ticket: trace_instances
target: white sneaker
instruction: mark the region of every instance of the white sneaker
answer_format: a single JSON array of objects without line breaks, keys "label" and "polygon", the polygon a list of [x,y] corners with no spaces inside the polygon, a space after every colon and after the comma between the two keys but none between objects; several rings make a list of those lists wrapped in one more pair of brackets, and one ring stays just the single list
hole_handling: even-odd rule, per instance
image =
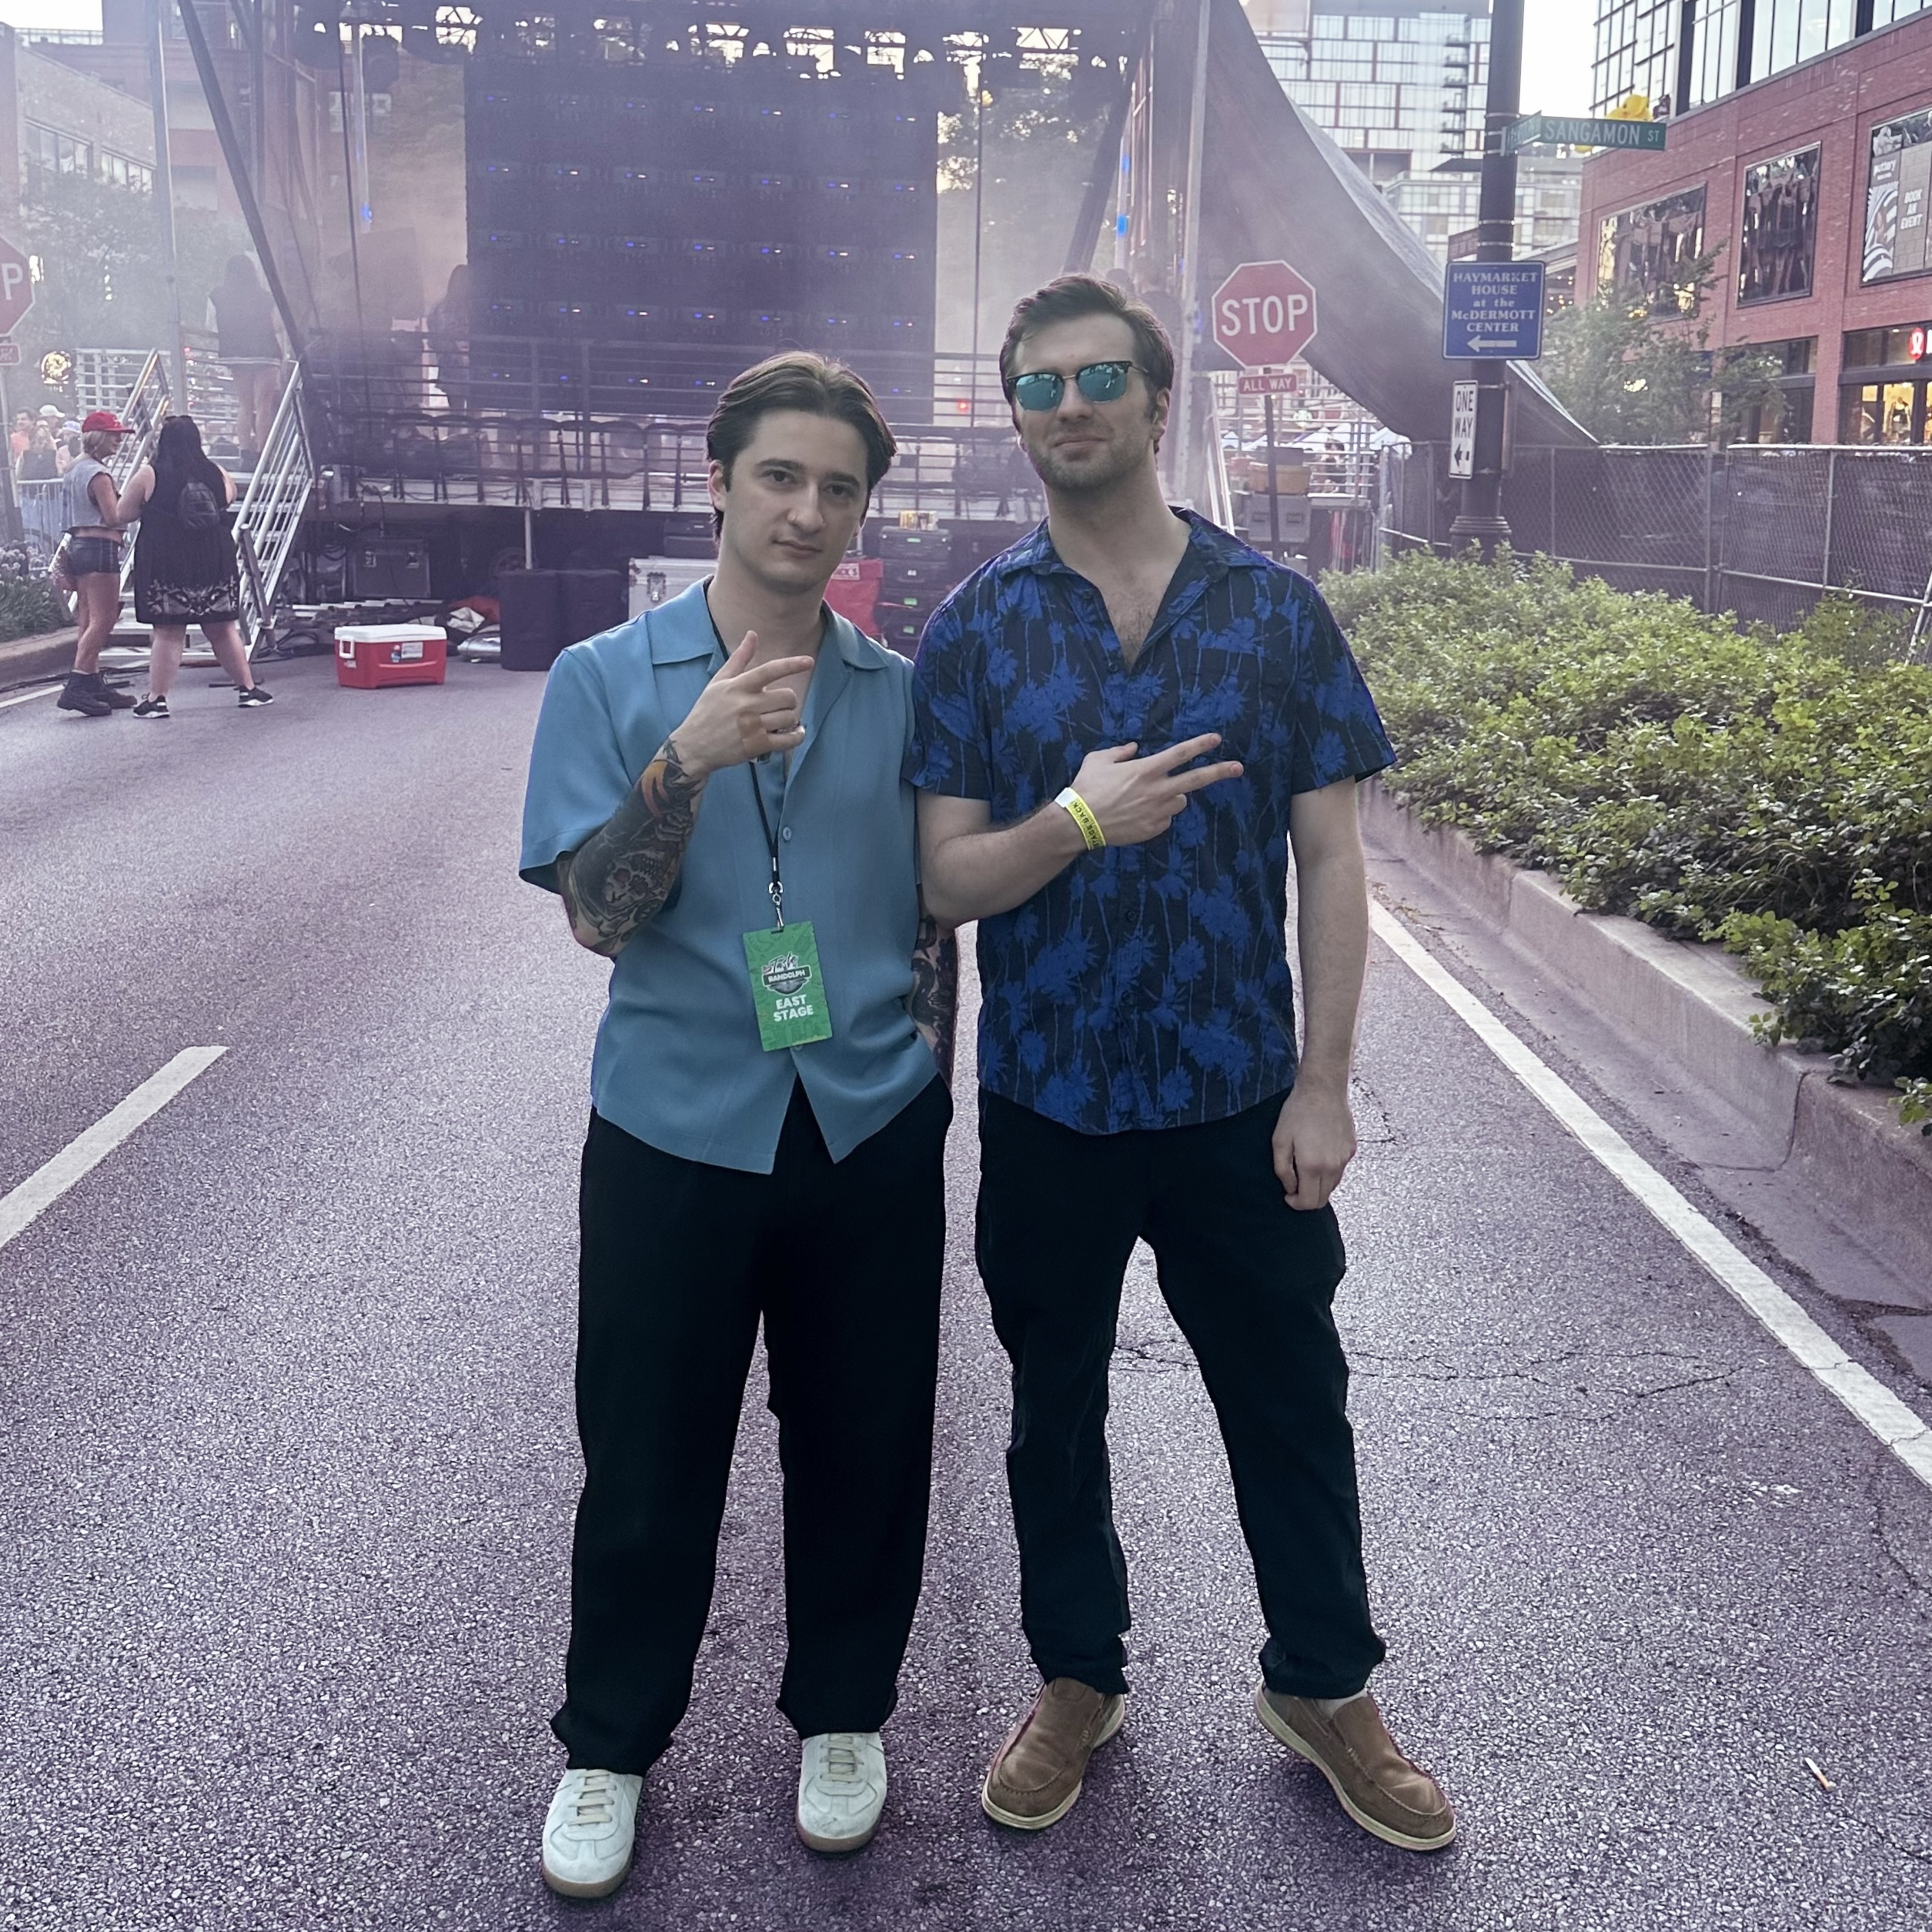
[{"label": "white sneaker", "polygon": [[821,1853],[840,1853],[856,1851],[867,1844],[876,1830],[887,1788],[886,1768],[879,1733],[826,1733],[804,1739],[797,1820],[797,1835],[807,1847]]},{"label": "white sneaker", "polygon": [[567,1770],[550,1803],[543,1828],[542,1876],[552,1891],[573,1898],[598,1898],[610,1894],[622,1884],[630,1865],[642,1776],[579,1767]]}]

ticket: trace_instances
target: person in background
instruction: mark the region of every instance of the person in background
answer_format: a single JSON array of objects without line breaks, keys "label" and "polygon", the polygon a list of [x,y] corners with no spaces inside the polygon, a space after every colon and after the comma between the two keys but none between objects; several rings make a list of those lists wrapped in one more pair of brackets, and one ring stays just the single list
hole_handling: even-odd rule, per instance
[{"label": "person in background", "polygon": [[58,560],[74,587],[78,629],[74,666],[57,700],[57,707],[96,717],[134,705],[133,698],[106,684],[98,670],[99,657],[119,616],[122,540],[118,524],[119,495],[107,465],[130,431],[110,410],[95,410],[82,422],[83,454],[62,479],[65,530]]},{"label": "person in background", "polygon": [[433,307],[427,320],[427,344],[436,366],[436,384],[445,394],[453,413],[463,414],[468,406],[470,319],[470,272],[466,264],[459,264],[452,269],[443,298]]},{"label": "person in background", "polygon": [[189,623],[200,627],[238,692],[242,708],[259,708],[272,702],[272,694],[254,680],[239,627],[239,564],[224,512],[236,495],[232,480],[204,453],[198,424],[186,416],[171,418],[160,430],[152,460],[136,470],[119,500],[118,520],[124,526],[139,521],[133,574],[135,617],[152,630],[146,694],[133,707],[136,718],[168,718],[168,696],[179,667]]},{"label": "person in background", "polygon": [[222,284],[209,295],[207,327],[217,336],[217,358],[230,369],[238,413],[237,436],[243,464],[252,468],[259,456],[276,407],[284,356],[272,302],[248,256],[237,254],[229,258]]},{"label": "person in background", "polygon": [[55,437],[58,474],[64,477],[75,463],[82,459],[81,440],[78,431],[69,431],[60,426],[53,426],[49,431]]},{"label": "person in background", "polygon": [[56,443],[47,424],[43,420],[35,426],[28,449],[19,460],[18,474],[22,482],[55,480],[62,473]]},{"label": "person in background", "polygon": [[31,446],[34,420],[30,413],[22,410],[17,413],[9,436],[10,459],[16,467]]}]

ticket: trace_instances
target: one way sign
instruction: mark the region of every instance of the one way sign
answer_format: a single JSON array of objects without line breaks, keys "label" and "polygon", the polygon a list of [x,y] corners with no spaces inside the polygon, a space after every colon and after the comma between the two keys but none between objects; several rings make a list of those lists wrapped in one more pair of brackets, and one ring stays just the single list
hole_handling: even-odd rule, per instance
[{"label": "one way sign", "polygon": [[1511,263],[1461,261],[1448,264],[1445,286],[1443,355],[1448,359],[1493,359],[1533,360],[1539,357],[1544,301],[1544,264],[1541,262]]}]

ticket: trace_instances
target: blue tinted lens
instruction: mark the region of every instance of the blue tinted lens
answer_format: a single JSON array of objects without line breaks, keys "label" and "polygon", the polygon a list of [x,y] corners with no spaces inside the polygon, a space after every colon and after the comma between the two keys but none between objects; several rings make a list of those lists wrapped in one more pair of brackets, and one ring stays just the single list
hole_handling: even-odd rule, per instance
[{"label": "blue tinted lens", "polygon": [[1078,371],[1075,379],[1082,394],[1094,402],[1107,402],[1118,399],[1124,393],[1131,362],[1109,361],[1089,365]]},{"label": "blue tinted lens", "polygon": [[1064,393],[1065,379],[1056,373],[1038,372],[1020,376],[1013,381],[1014,396],[1023,409],[1031,412],[1057,407]]}]

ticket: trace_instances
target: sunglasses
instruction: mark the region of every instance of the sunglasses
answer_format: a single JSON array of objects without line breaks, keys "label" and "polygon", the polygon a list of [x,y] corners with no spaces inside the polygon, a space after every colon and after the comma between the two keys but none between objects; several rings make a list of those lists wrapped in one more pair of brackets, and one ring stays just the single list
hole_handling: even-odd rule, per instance
[{"label": "sunglasses", "polygon": [[[1073,378],[1081,394],[1091,402],[1105,403],[1118,399],[1125,392],[1128,373],[1138,366],[1129,360],[1099,361],[1080,368]],[[1056,409],[1064,396],[1067,378],[1055,372],[1034,372],[1014,378],[1011,395],[1022,409],[1031,412]]]}]

